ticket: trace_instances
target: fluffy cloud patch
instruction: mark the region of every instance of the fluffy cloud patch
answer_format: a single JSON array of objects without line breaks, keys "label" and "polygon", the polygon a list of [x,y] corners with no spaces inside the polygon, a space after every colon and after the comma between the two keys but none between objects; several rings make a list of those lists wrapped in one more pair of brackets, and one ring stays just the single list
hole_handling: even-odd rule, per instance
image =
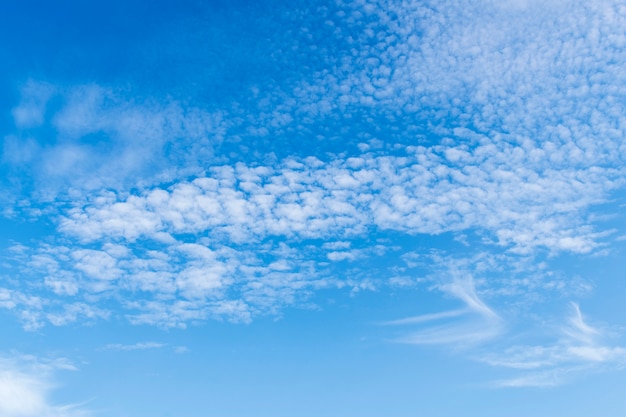
[{"label": "fluffy cloud patch", "polygon": [[84,417],[90,414],[77,405],[56,405],[49,399],[54,387],[52,379],[54,373],[63,370],[76,370],[74,366],[64,360],[43,361],[30,356],[20,356],[18,357],[6,357],[0,358],[0,415],[8,417]]},{"label": "fluffy cloud patch", "polygon": [[394,230],[410,234],[435,234],[473,229],[485,230],[501,245],[518,252],[527,252],[541,246],[551,251],[589,252],[596,247],[601,236],[585,221],[584,214],[587,208],[604,200],[621,182],[621,170],[608,168],[548,169],[546,160],[535,163],[528,158],[534,148],[514,148],[508,145],[484,143],[467,152],[466,161],[454,163],[447,156],[458,148],[440,148],[409,147],[403,156],[385,156],[366,154],[346,160],[336,159],[324,164],[318,159],[288,160],[276,167],[238,165],[234,167],[215,167],[210,176],[176,184],[168,189],[158,188],[124,198],[114,194],[105,194],[71,210],[60,224],[60,230],[89,243],[110,237],[132,242],[140,238],[161,240],[185,233],[194,234],[208,232],[214,240],[237,242],[263,239],[268,236],[284,236],[290,238],[327,238],[337,235],[358,236],[371,229]]}]

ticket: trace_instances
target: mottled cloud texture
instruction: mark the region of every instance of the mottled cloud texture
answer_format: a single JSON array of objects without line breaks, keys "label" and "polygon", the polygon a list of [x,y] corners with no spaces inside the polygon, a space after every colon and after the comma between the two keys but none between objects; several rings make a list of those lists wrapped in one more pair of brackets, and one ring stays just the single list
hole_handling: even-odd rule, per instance
[{"label": "mottled cloud texture", "polygon": [[[14,181],[0,197],[8,202],[5,217],[50,221],[54,229],[45,240],[12,243],[5,261],[12,271],[0,280],[0,306],[13,311],[27,329],[122,318],[136,324],[181,327],[211,319],[248,322],[261,315],[282,315],[286,307],[310,306],[319,292],[341,289],[351,291],[427,287],[433,294],[457,301],[458,309],[426,313],[388,323],[420,325],[397,340],[420,345],[456,345],[474,353],[492,343],[498,345],[545,295],[558,293],[563,305],[591,289],[587,283],[561,276],[549,263],[560,256],[604,256],[619,232],[594,214],[595,207],[611,205],[624,187],[626,76],[620,63],[626,62],[626,8],[613,1],[491,2],[397,2],[380,0],[317,6],[309,22],[295,11],[280,16],[291,28],[277,62],[294,60],[288,77],[271,77],[246,87],[238,99],[210,109],[170,97],[134,98],[131,90],[96,84],[60,85],[46,81],[27,80],[12,113],[15,131],[5,136],[2,163],[9,176],[26,173],[28,181]],[[497,347],[474,356],[488,364],[524,371],[524,375],[498,383],[503,386],[555,385],[571,370],[622,365],[624,348],[603,342],[602,331],[588,325],[576,303],[573,316],[559,329],[563,336],[551,345]],[[448,239],[452,246],[419,243],[423,237]],[[305,54],[312,63],[298,66]]]}]

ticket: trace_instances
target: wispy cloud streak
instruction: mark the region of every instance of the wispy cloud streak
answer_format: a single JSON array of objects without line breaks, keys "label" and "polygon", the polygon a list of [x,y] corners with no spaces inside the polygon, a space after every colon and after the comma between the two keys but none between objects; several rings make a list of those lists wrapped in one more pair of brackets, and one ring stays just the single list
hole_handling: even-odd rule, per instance
[{"label": "wispy cloud streak", "polygon": [[518,387],[527,386],[546,387],[560,385],[583,373],[598,370],[611,370],[622,369],[626,364],[626,348],[621,346],[613,346],[606,344],[606,337],[603,331],[590,325],[584,321],[578,304],[572,303],[571,308],[572,312],[566,323],[560,327],[559,331],[562,336],[556,343],[545,345],[526,345],[510,347],[500,354],[485,355],[481,360],[493,366],[510,368],[525,372],[520,375],[506,380],[497,381],[494,385],[504,387]]},{"label": "wispy cloud streak", "polygon": [[[442,345],[454,349],[467,349],[486,342],[500,335],[503,330],[503,319],[481,299],[477,293],[474,278],[469,271],[449,260],[451,266],[443,269],[441,278],[436,279],[444,282],[437,285],[437,289],[447,295],[455,298],[464,304],[466,308],[429,314],[391,321],[390,324],[416,324],[420,326],[419,330],[412,331],[396,340],[400,342],[421,345]],[[434,325],[430,322],[445,320],[446,323]]]},{"label": "wispy cloud streak", "polygon": [[120,343],[113,344],[108,344],[103,347],[102,350],[121,351],[133,351],[137,350],[158,349],[167,346],[166,344],[155,342],[138,342],[138,343],[127,345],[129,344],[118,344]]},{"label": "wispy cloud streak", "polygon": [[417,324],[445,319],[460,316],[468,313],[468,310],[461,309],[457,310],[454,310],[437,313],[426,314],[399,319],[377,323],[384,326],[401,326],[406,325]]}]

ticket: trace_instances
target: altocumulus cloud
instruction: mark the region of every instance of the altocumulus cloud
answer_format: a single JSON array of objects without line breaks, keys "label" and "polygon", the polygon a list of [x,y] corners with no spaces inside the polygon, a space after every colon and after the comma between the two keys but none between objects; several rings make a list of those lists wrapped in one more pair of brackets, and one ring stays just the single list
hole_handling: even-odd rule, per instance
[{"label": "altocumulus cloud", "polygon": [[[261,314],[279,314],[287,306],[305,305],[316,291],[332,288],[371,289],[381,286],[419,286],[412,263],[419,258],[431,290],[460,302],[460,308],[393,321],[425,326],[400,338],[416,344],[454,345],[462,334],[469,350],[494,341],[511,330],[513,314],[498,297],[508,296],[530,305],[524,294],[556,291],[575,298],[574,280],[558,279],[541,260],[562,254],[599,255],[615,231],[597,225],[589,211],[624,187],[626,79],[618,63],[626,61],[626,9],[614,2],[479,2],[461,7],[454,2],[396,2],[382,1],[342,2],[318,8],[327,35],[336,40],[329,48],[315,48],[316,36],[305,24],[292,41],[325,65],[323,70],[302,70],[297,80],[255,89],[238,103],[210,112],[169,99],[134,101],[129,92],[95,84],[65,87],[34,81],[25,84],[22,101],[13,110],[15,132],[4,141],[3,162],[16,171],[30,166],[35,192],[11,211],[53,219],[57,235],[38,245],[13,244],[10,262],[29,282],[5,279],[0,290],[0,306],[16,312],[27,328],[102,320],[121,314],[131,322],[180,327],[209,319],[248,322]],[[561,381],[564,367],[622,362],[622,348],[605,344],[584,320],[577,305],[570,321],[558,330],[565,336],[551,346],[509,346],[510,362],[493,352],[477,357],[495,366],[539,371],[500,385],[547,385]],[[449,253],[435,254],[389,238],[450,234],[460,242],[469,235],[476,237],[467,259],[459,260]],[[356,263],[383,256],[394,261],[394,279],[377,281]],[[315,141],[326,145],[332,152],[283,149],[284,141],[305,139],[306,146]],[[54,137],[54,145],[46,145],[37,135]],[[339,274],[337,265],[348,266],[353,274]],[[54,97],[62,103],[56,109],[47,105]],[[453,266],[438,270],[441,259]],[[90,141],[94,137],[107,137],[106,142]],[[112,300],[120,310],[109,311]],[[507,274],[525,279],[501,278]]]}]

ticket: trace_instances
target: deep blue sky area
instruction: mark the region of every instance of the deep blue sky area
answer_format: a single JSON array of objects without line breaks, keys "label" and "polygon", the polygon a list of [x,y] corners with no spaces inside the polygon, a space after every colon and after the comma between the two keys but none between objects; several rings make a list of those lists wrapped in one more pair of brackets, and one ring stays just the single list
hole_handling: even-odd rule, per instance
[{"label": "deep blue sky area", "polygon": [[292,417],[403,416],[622,417],[626,412],[622,396],[626,354],[624,297],[626,113],[626,9],[617,0],[476,2],[368,0],[350,1],[44,1],[28,0],[4,5],[0,18],[0,365],[0,417]]}]

